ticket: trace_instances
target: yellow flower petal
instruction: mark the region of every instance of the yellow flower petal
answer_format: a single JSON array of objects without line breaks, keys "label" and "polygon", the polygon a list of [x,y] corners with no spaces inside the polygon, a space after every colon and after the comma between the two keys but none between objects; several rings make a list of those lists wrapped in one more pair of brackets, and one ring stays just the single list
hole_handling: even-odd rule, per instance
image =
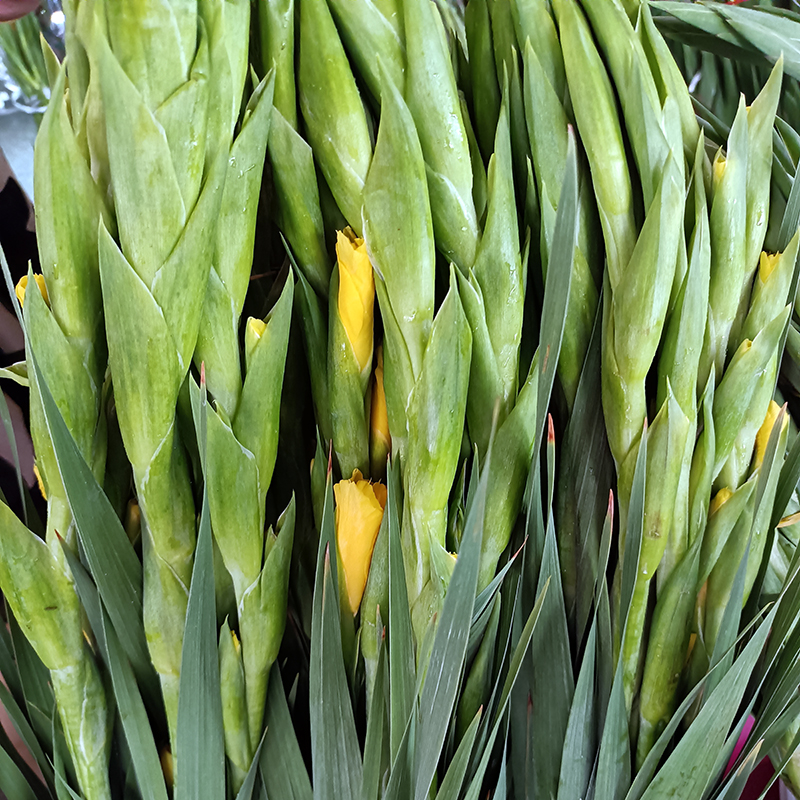
[{"label": "yellow flower petal", "polygon": [[727,164],[727,161],[720,150],[715,157],[713,164],[713,189],[716,190],[724,175]]},{"label": "yellow flower petal", "polygon": [[386,502],[386,486],[365,480],[359,471],[355,469],[351,479],[338,482],[334,487],[335,505],[335,526],[338,552],[342,567],[350,609],[353,614],[357,612],[366,585],[372,554],[381,523]]},{"label": "yellow flower petal", "polygon": [[374,374],[370,415],[370,433],[372,446],[371,450],[378,455],[382,455],[381,461],[385,461],[391,447],[391,437],[389,429],[386,401],[383,378],[383,360],[382,347],[379,347],[377,353],[377,363]]},{"label": "yellow flower petal", "polygon": [[763,251],[760,256],[759,273],[759,277],[762,282],[766,282],[769,276],[779,262],[781,255],[780,253],[772,254]]},{"label": "yellow flower petal", "polygon": [[43,498],[43,499],[47,500],[47,496],[44,485],[38,466],[34,463],[33,470],[38,486],[39,490]]},{"label": "yellow flower petal", "polygon": [[709,506],[709,517],[713,514],[732,496],[733,492],[728,488],[722,488],[715,496],[712,500]]},{"label": "yellow flower petal", "polygon": [[350,228],[346,228],[344,232],[338,232],[336,249],[339,272],[338,311],[348,339],[352,347],[360,368],[365,369],[372,359],[373,337],[373,312],[375,291],[372,267],[369,261],[364,241],[356,236]]},{"label": "yellow flower petal", "polygon": [[267,327],[266,322],[257,318],[249,317],[247,323],[245,331],[245,351],[247,360],[251,359],[258,344]]},{"label": "yellow flower petal", "polygon": [[[764,420],[756,436],[756,444],[754,468],[760,467],[763,462],[770,435],[782,407],[772,400]],[[788,424],[788,415],[785,415],[783,423],[784,429]]]},{"label": "yellow flower petal", "polygon": [[[26,275],[20,279],[15,288],[15,293],[19,301],[21,306],[24,305],[24,300],[28,282],[28,276]],[[45,301],[49,307],[49,297],[45,282],[44,276],[40,274],[35,274],[34,278]]]}]

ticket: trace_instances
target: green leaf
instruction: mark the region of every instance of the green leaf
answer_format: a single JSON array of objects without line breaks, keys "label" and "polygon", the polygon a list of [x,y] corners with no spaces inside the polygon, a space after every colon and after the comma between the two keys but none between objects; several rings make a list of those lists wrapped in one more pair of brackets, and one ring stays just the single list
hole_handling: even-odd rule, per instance
[{"label": "green leaf", "polygon": [[570,129],[564,179],[559,201],[543,301],[540,327],[539,366],[536,423],[536,436],[533,453],[538,454],[544,432],[544,425],[556,372],[566,321],[566,310],[569,299],[577,226],[577,159],[574,133]]},{"label": "green leaf", "polygon": [[[114,199],[122,248],[144,282],[150,287],[158,270],[170,254],[187,219],[187,210],[183,201],[166,134],[145,105],[141,96],[111,51],[104,36],[96,35],[94,42],[97,46],[98,76],[100,80],[108,146],[108,155],[114,186]],[[131,152],[137,152],[137,158],[131,159]]]},{"label": "green leaf", "polygon": [[279,669],[275,664],[268,685],[268,695],[266,715],[266,734],[263,748],[259,762],[259,769],[262,783],[270,797],[292,800],[314,800],[311,786],[292,722]]},{"label": "green leaf", "polygon": [[[419,374],[425,346],[434,315],[435,252],[431,212],[423,154],[411,114],[398,90],[385,78],[380,123],[374,155],[364,188],[364,235],[374,267],[383,281],[376,281],[381,311],[385,320],[388,312],[385,308],[387,299],[410,359],[414,377]],[[400,348],[388,337],[391,330],[387,325],[385,360],[385,381],[391,428],[399,431],[400,425],[393,425],[390,371],[393,347]],[[385,284],[386,297],[379,292],[381,283]],[[407,396],[402,396],[402,403],[406,404]]]},{"label": "green leaf", "polygon": [[42,794],[37,795],[29,781],[5,749],[0,748],[0,789],[6,796],[19,800],[41,800]]},{"label": "green leaf", "polygon": [[51,740],[53,748],[53,767],[56,779],[56,791],[58,800],[84,800],[69,786],[64,770],[64,762],[62,752],[58,746],[57,730],[56,723],[56,711],[54,707],[51,722]]},{"label": "green leaf", "polygon": [[253,793],[257,776],[259,771],[260,758],[266,735],[266,730],[265,730],[254,755],[244,781],[239,791],[236,796],[236,800],[252,800]]},{"label": "green leaf", "polygon": [[[597,796],[610,799],[622,797],[630,784],[631,770],[628,717],[623,685],[624,661],[621,654],[617,661],[600,744],[596,783]],[[637,577],[644,524],[644,505],[646,484],[647,430],[641,436],[632,485],[623,555],[619,619],[620,641],[624,641],[628,618]]]},{"label": "green leaf", "polygon": [[70,507],[88,563],[115,629],[122,632],[123,647],[139,680],[144,684],[154,686],[155,676],[148,653],[142,618],[142,566],[111,503],[86,462],[68,428],[38,367],[36,355],[30,352],[32,375],[42,401],[46,421]]},{"label": "green leaf", "polygon": [[476,593],[490,460],[487,459],[476,500],[469,512],[455,568],[446,592],[420,700],[421,714],[417,745],[417,763],[415,787],[415,800],[425,800],[431,786],[454,708],[464,664],[472,614]]},{"label": "green leaf", "polygon": [[[225,758],[216,623],[213,555],[207,492],[204,491],[200,523],[186,615],[186,623],[181,660],[176,749],[176,781],[175,800],[194,800],[199,797],[206,797],[210,800],[223,800],[225,796]],[[205,450],[201,435],[201,453]]]},{"label": "green leaf", "polygon": [[354,800],[359,796],[362,782],[362,763],[343,657],[340,618],[332,487],[329,473],[318,553],[313,605],[309,685],[309,695],[314,796],[319,800]]},{"label": "green leaf", "polygon": [[436,800],[458,800],[470,760],[470,757],[482,715],[482,707],[476,714],[461,740],[452,758],[440,788],[436,795]]},{"label": "green leaf", "polygon": [[[401,742],[414,706],[414,685],[415,677],[414,644],[400,534],[398,489],[396,480],[387,480],[387,504],[384,512],[388,519],[389,551],[389,626],[388,630],[390,693],[390,756],[393,761],[397,758]],[[392,464],[392,470],[400,469]]]},{"label": "green leaf", "polygon": [[479,763],[465,796],[466,800],[477,800],[489,762],[493,747],[505,715],[511,695],[533,635],[549,585],[549,582],[540,594],[521,633],[519,641],[514,651],[505,680],[503,684],[495,714],[493,727],[486,743]]},{"label": "green leaf", "polygon": [[569,720],[563,739],[558,788],[558,800],[570,800],[587,796],[596,748],[596,720],[595,677],[597,618],[595,618],[584,649],[582,662],[569,715]]},{"label": "green leaf", "polygon": [[18,704],[5,686],[0,683],[0,703],[5,710],[21,741],[33,757],[43,774],[49,787],[54,786],[54,776],[52,768],[33,729]]},{"label": "green leaf", "polygon": [[49,727],[49,719],[53,712],[55,702],[50,680],[49,672],[22,631],[19,624],[7,602],[6,596],[6,614],[10,630],[15,658],[20,677],[23,700],[34,729],[41,739],[44,735],[45,721]]},{"label": "green leaf", "polygon": [[568,631],[561,584],[554,524],[550,515],[547,526],[544,549],[538,579],[538,592],[543,593],[545,584],[551,585],[542,606],[541,615],[532,643],[532,649],[535,654],[531,676],[531,702],[538,711],[531,720],[531,756],[535,765],[533,787],[535,796],[550,797],[558,794],[562,754],[574,693],[574,683]]},{"label": "green leaf", "polygon": [[362,196],[372,154],[370,135],[365,111],[353,74],[327,3],[314,0],[299,0],[299,55],[297,71],[298,98],[308,134],[317,161],[333,193],[338,205],[351,227],[360,234]]},{"label": "green leaf", "polygon": [[364,745],[364,766],[362,778],[361,800],[379,800],[383,765],[382,758],[385,747],[386,717],[386,703],[384,694],[385,656],[385,648],[382,640],[379,648],[371,701],[367,719],[367,727]]},{"label": "green leaf", "polygon": [[23,513],[23,520],[26,526],[30,527],[28,517],[28,504],[26,500],[25,483],[22,474],[17,443],[16,436],[5,394],[4,392],[0,391],[0,414],[8,443],[11,451]]},{"label": "green leaf", "polygon": [[158,753],[145,707],[140,694],[132,668],[125,655],[116,631],[111,627],[107,613],[103,609],[102,616],[102,625],[105,648],[105,658],[111,677],[118,709],[136,774],[142,800],[167,800],[167,793]]},{"label": "green leaf", "polygon": [[331,270],[331,260],[326,251],[322,213],[320,208],[319,191],[311,148],[275,107],[273,112],[268,149],[277,198],[276,211],[278,225],[290,244],[306,280],[321,297],[327,296]]},{"label": "green leaf", "polygon": [[700,797],[714,776],[714,768],[745,691],[753,669],[767,639],[778,607],[774,607],[758,627],[740,655],[709,697],[698,715],[642,796],[642,800],[657,800],[674,796]]}]

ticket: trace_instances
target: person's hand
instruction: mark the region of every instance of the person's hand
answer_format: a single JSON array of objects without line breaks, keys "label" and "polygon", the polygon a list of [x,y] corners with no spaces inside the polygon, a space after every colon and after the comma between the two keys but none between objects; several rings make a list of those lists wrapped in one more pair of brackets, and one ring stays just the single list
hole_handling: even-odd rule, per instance
[{"label": "person's hand", "polygon": [[15,20],[29,13],[37,8],[39,4],[39,0],[0,0],[0,22],[6,22]]}]

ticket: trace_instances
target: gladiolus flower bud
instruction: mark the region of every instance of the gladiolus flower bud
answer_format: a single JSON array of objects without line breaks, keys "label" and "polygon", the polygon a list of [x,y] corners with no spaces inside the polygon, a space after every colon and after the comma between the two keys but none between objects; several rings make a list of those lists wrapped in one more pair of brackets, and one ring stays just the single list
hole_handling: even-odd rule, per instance
[{"label": "gladiolus flower bud", "polygon": [[[756,436],[756,442],[754,468],[760,467],[763,462],[770,435],[774,426],[776,420],[782,408],[773,400],[772,400],[763,422]],[[788,415],[785,415],[783,423],[784,429],[788,422]]]},{"label": "gladiolus flower bud", "polygon": [[710,504],[708,513],[710,517],[713,514],[732,496],[733,492],[728,488],[723,488],[715,495]]},{"label": "gladiolus flower bud", "polygon": [[342,567],[351,613],[356,614],[366,585],[373,549],[379,532],[387,497],[385,485],[365,480],[359,470],[354,470],[351,479],[338,482],[334,487],[336,505],[335,514],[335,526],[338,552]]},{"label": "gladiolus flower bud", "polygon": [[[26,275],[20,279],[15,288],[15,293],[19,301],[21,306],[24,305],[24,300],[28,282],[28,276]],[[45,301],[49,305],[49,297],[45,282],[44,276],[40,274],[35,274],[34,278]]]},{"label": "gladiolus flower bud", "polygon": [[377,353],[377,362],[374,373],[372,392],[370,416],[370,450],[371,468],[373,475],[381,475],[385,469],[386,460],[391,448],[391,436],[389,431],[388,416],[383,379],[383,358],[382,347],[379,347]]},{"label": "gladiolus flower bud", "polygon": [[373,338],[373,309],[375,292],[372,268],[363,239],[357,237],[349,227],[342,232],[338,232],[336,248],[339,272],[338,310],[346,333],[361,370],[368,365],[372,358]]},{"label": "gladiolus flower bud", "polygon": [[248,320],[245,333],[245,349],[247,361],[251,358],[256,347],[266,329],[266,323],[261,319],[250,317]]},{"label": "gladiolus flower bud", "polygon": [[762,252],[760,257],[759,272],[759,276],[762,281],[766,281],[776,266],[779,262],[781,255],[780,253],[771,254],[766,252]]}]

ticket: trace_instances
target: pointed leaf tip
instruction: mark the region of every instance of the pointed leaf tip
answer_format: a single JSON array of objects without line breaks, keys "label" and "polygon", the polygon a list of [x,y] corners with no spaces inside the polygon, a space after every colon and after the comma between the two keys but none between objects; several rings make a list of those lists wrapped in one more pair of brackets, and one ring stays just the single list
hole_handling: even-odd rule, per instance
[{"label": "pointed leaf tip", "polygon": [[547,440],[548,444],[554,444],[555,440],[554,427],[552,415],[548,412],[548,427]]}]

